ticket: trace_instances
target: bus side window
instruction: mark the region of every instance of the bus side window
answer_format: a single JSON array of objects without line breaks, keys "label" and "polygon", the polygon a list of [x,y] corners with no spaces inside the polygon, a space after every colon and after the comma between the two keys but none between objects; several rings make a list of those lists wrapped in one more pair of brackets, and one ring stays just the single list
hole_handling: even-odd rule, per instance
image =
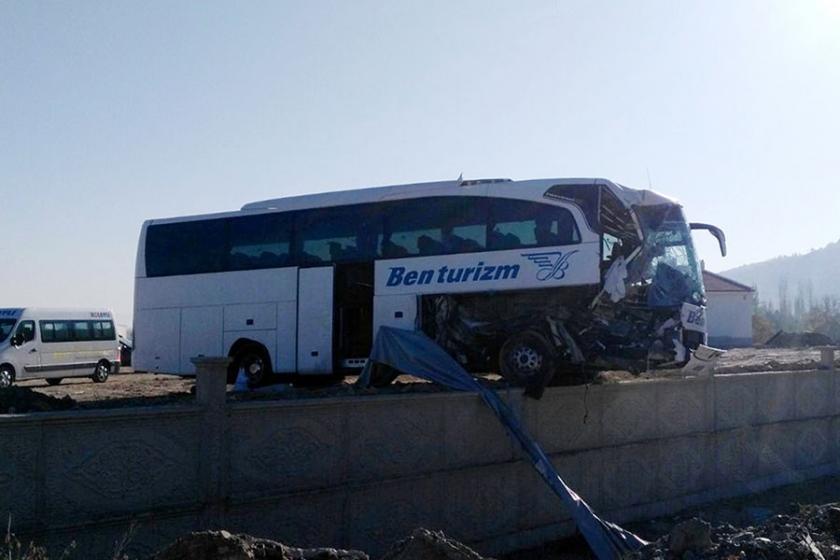
[{"label": "bus side window", "polygon": [[473,197],[434,197],[418,200],[408,200],[382,204],[379,211],[385,216],[384,229],[380,237],[381,255],[386,258],[397,258],[407,256],[423,256],[472,252],[485,250],[487,246],[486,213],[484,201]]},{"label": "bus side window", "polygon": [[229,234],[230,244],[226,270],[250,270],[288,266],[290,262],[292,225],[289,214],[272,213],[261,215],[229,219]]},{"label": "bus side window", "polygon": [[485,201],[477,198],[459,197],[449,197],[451,198],[440,199],[439,214],[443,219],[442,228],[442,241],[445,253],[463,253],[481,251],[487,249],[487,214]]},{"label": "bus side window", "polygon": [[381,229],[379,220],[369,204],[353,206],[316,209],[301,211],[297,223],[297,231],[300,245],[299,258],[301,264],[317,264],[334,262],[371,261],[377,256],[376,240]]},{"label": "bus side window", "polygon": [[490,248],[497,250],[513,249],[546,246],[566,245],[580,243],[581,237],[573,216],[567,209],[550,205],[517,200],[501,199],[493,199],[491,213]]}]

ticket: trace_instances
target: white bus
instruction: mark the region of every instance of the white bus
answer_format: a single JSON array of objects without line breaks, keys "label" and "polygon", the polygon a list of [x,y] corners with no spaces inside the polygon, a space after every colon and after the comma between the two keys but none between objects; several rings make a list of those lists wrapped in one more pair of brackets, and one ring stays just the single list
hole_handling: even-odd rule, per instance
[{"label": "white bus", "polygon": [[[321,374],[344,373],[363,366],[379,326],[422,329],[471,371],[498,371],[519,381],[569,366],[575,368],[649,367],[685,364],[692,349],[705,342],[704,295],[700,268],[681,206],[672,200],[651,191],[630,189],[603,179],[548,179],[521,181],[486,179],[378,187],[284,198],[247,204],[235,212],[146,221],[142,227],[136,264],[134,331],[134,366],[141,370],[188,374],[194,371],[189,358],[204,355],[232,356],[231,377],[242,367],[255,384],[276,373]],[[725,252],[723,233],[711,225],[691,224],[714,232]]]},{"label": "white bus", "polygon": [[0,313],[0,388],[7,387],[16,381],[44,378],[51,385],[58,385],[64,377],[90,377],[96,382],[105,382],[111,373],[118,372],[120,365],[120,356],[112,311],[102,309],[79,310],[36,308],[1,308]]}]

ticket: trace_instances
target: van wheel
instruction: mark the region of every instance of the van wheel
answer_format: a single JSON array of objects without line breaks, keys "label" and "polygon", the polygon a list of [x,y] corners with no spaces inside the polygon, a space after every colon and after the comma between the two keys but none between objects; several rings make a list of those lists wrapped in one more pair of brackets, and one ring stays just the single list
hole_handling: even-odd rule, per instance
[{"label": "van wheel", "polygon": [[102,383],[106,381],[110,375],[111,367],[110,363],[105,360],[101,360],[97,365],[91,378],[96,383]]},{"label": "van wheel", "polygon": [[517,385],[523,386],[550,380],[554,373],[554,352],[551,344],[540,332],[529,330],[512,335],[501,347],[499,358],[500,372],[505,379]]},{"label": "van wheel", "polygon": [[12,366],[4,365],[0,367],[0,389],[10,387],[14,381],[15,375]]},{"label": "van wheel", "polygon": [[59,385],[61,382],[63,378],[47,378],[46,381],[49,385],[54,386]]},{"label": "van wheel", "polygon": [[270,378],[270,368],[267,354],[260,347],[249,347],[242,350],[236,357],[234,361],[234,367],[237,376],[240,370],[244,370],[249,385],[253,387],[264,384]]}]

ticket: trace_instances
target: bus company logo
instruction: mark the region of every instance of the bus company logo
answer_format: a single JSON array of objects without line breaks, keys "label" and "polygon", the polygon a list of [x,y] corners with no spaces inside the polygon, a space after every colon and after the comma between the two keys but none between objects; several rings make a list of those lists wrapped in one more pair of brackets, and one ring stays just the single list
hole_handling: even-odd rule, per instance
[{"label": "bus company logo", "polygon": [[403,266],[389,267],[389,273],[386,282],[386,287],[440,284],[447,285],[468,282],[481,282],[516,279],[520,271],[520,265],[516,264],[510,265],[487,265],[480,260],[476,266],[468,267],[456,267],[442,266],[436,269],[410,270]]},{"label": "bus company logo", "polygon": [[569,258],[579,251],[575,250],[568,252],[555,251],[523,254],[522,255],[535,263],[538,267],[536,275],[537,279],[541,281],[545,281],[553,279],[558,280],[565,278],[566,272],[570,265]]},{"label": "bus company logo", "polygon": [[0,309],[0,317],[15,317],[22,311],[19,309],[14,308],[12,309]]},{"label": "bus company logo", "polygon": [[90,317],[93,318],[103,318],[107,319],[111,317],[110,313],[108,312],[90,312]]}]

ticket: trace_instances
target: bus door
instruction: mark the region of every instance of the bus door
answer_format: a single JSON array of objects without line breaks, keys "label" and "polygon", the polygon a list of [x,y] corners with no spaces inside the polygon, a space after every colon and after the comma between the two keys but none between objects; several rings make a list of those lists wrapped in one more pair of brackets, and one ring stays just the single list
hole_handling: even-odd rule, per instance
[{"label": "bus door", "polygon": [[298,310],[297,369],[300,374],[327,374],[333,372],[333,347],[334,283],[335,273],[333,265],[324,267],[302,268],[298,269]]},{"label": "bus door", "polygon": [[336,275],[334,336],[336,353],[335,360],[337,369],[349,369],[362,367],[370,353],[372,345],[373,331],[374,263],[349,263],[336,265]]}]

